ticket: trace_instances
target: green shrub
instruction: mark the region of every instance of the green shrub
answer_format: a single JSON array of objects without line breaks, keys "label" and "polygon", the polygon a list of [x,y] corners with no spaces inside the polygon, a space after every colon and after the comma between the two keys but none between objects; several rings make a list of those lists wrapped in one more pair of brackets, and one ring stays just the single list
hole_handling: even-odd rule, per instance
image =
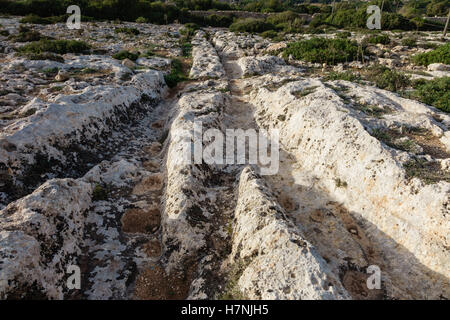
[{"label": "green shrub", "polygon": [[418,65],[422,65],[426,66],[432,63],[439,63],[450,64],[450,43],[446,43],[446,44],[439,47],[432,51],[416,55],[412,57],[412,61],[416,64]]},{"label": "green shrub", "polygon": [[54,61],[62,63],[64,63],[64,58],[61,56],[56,54],[48,53],[30,53],[26,54],[23,54],[23,56],[30,60],[47,60]]},{"label": "green shrub", "polygon": [[445,77],[441,78],[438,78],[428,81],[423,80],[415,84],[415,90],[412,94],[412,97],[422,102],[435,107],[441,110],[446,112],[450,112],[450,77]]},{"label": "green shrub", "polygon": [[369,37],[368,42],[372,44],[383,44],[385,45],[390,43],[390,39],[388,35],[382,34],[378,35],[376,35]]},{"label": "green shrub", "polygon": [[338,39],[339,38],[345,39],[351,37],[351,32],[345,31],[343,32],[339,32],[337,35]]},{"label": "green shrub", "polygon": [[136,19],[136,23],[146,23],[148,22],[146,18],[142,17],[140,17]]},{"label": "green shrub", "polygon": [[353,61],[358,57],[358,45],[355,41],[351,41],[347,39],[333,39],[313,38],[311,39],[289,44],[283,53],[285,57],[292,55],[295,59],[308,61],[315,63],[325,63],[333,65],[334,64]]},{"label": "green shrub", "polygon": [[0,30],[0,35],[5,36],[9,36],[9,31],[7,30]]},{"label": "green shrub", "polygon": [[54,22],[49,18],[45,18],[32,14],[26,16],[20,20],[20,23],[39,24],[51,24]]},{"label": "green shrub", "polygon": [[74,53],[82,53],[90,49],[90,46],[86,43],[81,41],[71,40],[48,40],[44,39],[39,41],[29,43],[22,47],[18,49],[19,52],[24,53],[36,53],[51,52],[59,54]]},{"label": "green shrub", "polygon": [[286,11],[280,13],[274,14],[267,17],[266,22],[267,22],[275,26],[275,29],[289,33],[294,33],[301,32],[305,22],[303,18],[301,18],[299,14],[292,11]]},{"label": "green shrub", "polygon": [[257,33],[261,33],[268,30],[272,30],[276,28],[273,24],[269,23],[262,19],[248,18],[244,18],[246,19],[239,19],[230,26],[230,30],[234,32],[242,32]]},{"label": "green shrub", "polygon": [[374,66],[369,69],[369,73],[368,78],[370,81],[375,82],[376,86],[380,88],[396,92],[407,87],[411,84],[410,78],[406,75],[396,71],[388,68],[384,66],[378,65],[379,66]]},{"label": "green shrub", "polygon": [[139,30],[135,28],[121,27],[119,28],[117,28],[113,31],[116,33],[124,33],[130,35],[138,35],[140,34]]},{"label": "green shrub", "polygon": [[402,40],[401,44],[404,46],[410,47],[411,48],[416,46],[417,44],[417,40],[414,38],[406,38]]},{"label": "green shrub", "polygon": [[30,29],[20,24],[19,29],[19,33],[16,35],[11,37],[12,40],[16,42],[27,42],[38,41],[46,37],[42,37],[42,35],[38,32]]},{"label": "green shrub", "polygon": [[360,79],[360,78],[350,71],[345,71],[343,72],[330,72],[324,79],[324,81],[343,80],[350,81],[355,81]]},{"label": "green shrub", "polygon": [[94,187],[92,194],[92,201],[102,201],[107,200],[108,196],[108,192],[105,188],[98,184]]},{"label": "green shrub", "polygon": [[137,60],[139,56],[138,54],[130,52],[126,50],[121,50],[121,51],[117,53],[112,56],[115,59],[120,60],[129,59],[133,61]]},{"label": "green shrub", "polygon": [[186,43],[183,43],[181,47],[182,49],[182,53],[183,57],[189,57],[191,56],[192,48],[192,44],[188,42],[184,42]]},{"label": "green shrub", "polygon": [[182,62],[177,59],[173,59],[171,65],[171,70],[170,74],[164,76],[167,85],[171,88],[175,87],[178,83],[184,81],[188,79],[186,75],[183,73],[183,69]]},{"label": "green shrub", "polygon": [[278,36],[278,32],[277,32],[273,30],[269,30],[262,32],[261,35],[263,38],[270,38],[272,39]]},{"label": "green shrub", "polygon": [[200,29],[200,28],[197,24],[193,23],[186,23],[182,29],[180,29],[179,33],[185,37],[185,40],[188,40],[193,37],[198,29]]}]

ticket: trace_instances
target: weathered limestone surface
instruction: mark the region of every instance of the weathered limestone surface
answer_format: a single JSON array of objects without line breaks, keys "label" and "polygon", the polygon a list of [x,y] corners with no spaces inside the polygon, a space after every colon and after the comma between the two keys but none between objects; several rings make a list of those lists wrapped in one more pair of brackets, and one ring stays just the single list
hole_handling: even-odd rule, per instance
[{"label": "weathered limestone surface", "polygon": [[317,299],[351,299],[335,274],[333,274],[324,260],[291,221],[287,217],[284,211],[274,199],[263,180],[257,176],[253,170],[247,167],[240,176],[237,205],[235,213],[235,222],[233,228],[233,247],[231,255],[234,264],[243,264],[245,267],[237,283],[239,289],[246,298],[253,299],[290,299],[294,300]]},{"label": "weathered limestone surface", "polygon": [[193,64],[190,73],[190,79],[202,79],[211,78],[218,79],[224,77],[225,73],[222,64],[218,55],[215,49],[207,39],[205,38],[206,36],[205,32],[200,30],[196,34],[192,40],[193,50],[192,48]]},{"label": "weathered limestone surface", "polygon": [[[148,110],[159,102],[166,89],[164,78],[160,72],[154,70],[135,75],[127,86],[110,85],[88,86],[80,93],[68,95],[61,95],[51,102],[46,102],[36,98],[29,103],[25,108],[37,110],[32,116],[18,120],[5,127],[0,134],[1,147],[0,152],[0,166],[14,175],[10,178],[17,181],[12,182],[20,184],[20,177],[26,173],[27,169],[36,162],[36,156],[39,154],[49,161],[57,162],[66,164],[71,161],[76,161],[69,150],[77,144],[84,148],[95,150],[99,138],[104,138],[118,124],[122,121],[131,119],[139,113]],[[74,148],[75,152],[80,148]]]},{"label": "weathered limestone surface", "polygon": [[74,264],[74,257],[80,254],[84,228],[84,214],[91,202],[92,186],[86,182],[69,179],[49,180],[30,195],[10,204],[0,212],[0,299],[10,298],[17,299],[25,297],[32,298],[46,297],[53,299],[63,299],[63,293],[67,290],[66,281],[66,272],[69,265]]},{"label": "weathered limestone surface", "polygon": [[[369,134],[377,128],[387,127],[391,124],[422,127],[444,143],[448,132],[448,116],[426,105],[399,97],[392,93],[382,90],[345,82],[339,82],[326,85],[317,80],[306,79],[288,83],[273,91],[263,88],[256,89],[250,95],[250,99],[257,108],[258,122],[264,127],[275,127],[281,130],[281,142],[284,148],[292,154],[303,171],[319,179],[321,188],[334,200],[345,205],[370,236],[370,240],[376,242],[383,249],[391,279],[395,278],[396,285],[388,290],[391,295],[427,298],[449,295],[448,274],[449,256],[446,252],[450,222],[448,218],[449,206],[450,184],[443,181],[428,185],[416,178],[407,179],[403,164],[414,156],[410,153],[391,148]],[[392,113],[384,115],[382,119],[372,118],[357,110],[358,105],[349,103],[348,99],[359,99],[364,103],[393,109]],[[446,161],[427,156],[431,160],[441,164]],[[336,181],[345,182],[345,187],[338,187]],[[435,120],[437,113],[442,119],[442,123]]]}]

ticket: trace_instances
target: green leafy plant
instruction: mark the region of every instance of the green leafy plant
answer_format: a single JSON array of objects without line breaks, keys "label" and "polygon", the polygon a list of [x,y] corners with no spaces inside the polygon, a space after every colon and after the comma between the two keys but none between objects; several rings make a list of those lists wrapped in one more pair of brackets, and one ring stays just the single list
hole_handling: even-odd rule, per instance
[{"label": "green leafy plant", "polygon": [[117,28],[113,31],[116,33],[124,33],[130,35],[139,35],[140,33],[141,32],[137,29],[135,28],[123,27],[119,27],[121,28]]},{"label": "green leafy plant", "polygon": [[283,54],[286,58],[291,54],[295,59],[308,61],[315,63],[325,63],[333,65],[339,63],[354,61],[358,55],[358,45],[355,41],[351,41],[347,39],[335,39],[313,38],[311,39],[292,43],[288,45]]},{"label": "green leafy plant", "polygon": [[82,41],[70,40],[47,40],[46,39],[32,42],[18,49],[19,52],[24,53],[35,53],[37,54],[47,52],[51,52],[59,54],[74,53],[81,53],[85,52],[91,48],[88,44]]},{"label": "green leafy plant", "polygon": [[446,43],[432,51],[424,53],[419,54],[412,57],[412,61],[416,64],[418,65],[422,65],[426,66],[432,63],[439,63],[450,64],[450,43]]},{"label": "green leafy plant", "polygon": [[133,61],[137,60],[139,56],[138,54],[130,52],[126,50],[123,50],[117,53],[112,56],[115,59],[120,60],[129,59]]},{"label": "green leafy plant", "polygon": [[382,89],[385,89],[396,92],[407,87],[411,84],[410,77],[406,75],[395,70],[392,70],[384,66],[378,65],[372,67],[369,69],[368,80],[375,82],[376,86]]},{"label": "green leafy plant", "polygon": [[450,77],[444,77],[442,78],[437,78],[429,81],[423,80],[417,81],[415,84],[415,91],[411,93],[411,97],[429,105],[431,105],[441,110],[446,112],[450,112]]}]

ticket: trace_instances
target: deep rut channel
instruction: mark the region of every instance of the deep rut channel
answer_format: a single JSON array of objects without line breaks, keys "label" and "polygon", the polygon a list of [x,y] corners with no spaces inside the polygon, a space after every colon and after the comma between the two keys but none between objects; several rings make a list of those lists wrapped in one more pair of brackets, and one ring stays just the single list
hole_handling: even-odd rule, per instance
[{"label": "deep rut channel", "polygon": [[[317,182],[314,176],[304,171],[293,155],[288,152],[280,144],[279,170],[277,174],[263,176],[263,180],[267,183],[277,200],[288,216],[304,234],[306,239],[310,241],[327,262],[334,273],[338,276],[344,287],[354,299],[380,299],[385,298],[385,288],[378,290],[369,290],[366,285],[367,276],[366,271],[367,267],[372,264],[385,267],[381,254],[378,249],[374,247],[357,223],[351,216],[348,211],[330,198],[324,191],[319,189]],[[255,118],[257,111],[256,107],[250,102],[246,90],[249,81],[241,78],[240,70],[236,60],[224,57],[223,62],[230,85],[231,102],[226,115],[226,125],[230,128],[254,129],[258,131],[259,127]]]}]

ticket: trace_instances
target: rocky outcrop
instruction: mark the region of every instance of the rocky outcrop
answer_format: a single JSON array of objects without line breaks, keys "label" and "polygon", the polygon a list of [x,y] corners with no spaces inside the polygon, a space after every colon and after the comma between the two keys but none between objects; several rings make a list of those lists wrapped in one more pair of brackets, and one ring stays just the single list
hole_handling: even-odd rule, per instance
[{"label": "rocky outcrop", "polygon": [[[176,104],[174,119],[170,125],[170,135],[168,139],[166,162],[166,173],[167,177],[164,200],[164,214],[162,218],[163,233],[162,237],[164,246],[166,250],[164,258],[167,262],[166,273],[171,273],[181,268],[187,264],[195,264],[195,272],[189,276],[195,278],[208,262],[208,258],[198,259],[199,255],[207,255],[208,250],[207,237],[211,237],[215,208],[215,196],[207,190],[217,173],[214,165],[194,162],[194,154],[190,158],[193,134],[202,136],[202,130],[213,129],[220,130],[226,99],[226,95],[215,90],[213,86],[204,90],[184,93]],[[206,298],[203,287],[199,286],[193,294],[198,298]],[[194,122],[201,123],[203,128],[196,128]],[[202,139],[197,136],[195,139]],[[202,281],[198,279],[197,283]]]},{"label": "rocky outcrop", "polygon": [[[376,129],[394,123],[406,127],[422,127],[438,139],[447,133],[448,117],[423,104],[400,98],[389,92],[348,83],[341,87],[337,84],[324,85],[320,81],[307,79],[288,83],[273,91],[261,87],[250,94],[251,100],[257,108],[258,122],[262,127],[279,127],[282,147],[292,154],[304,175],[308,173],[320,181],[320,189],[329,194],[329,198],[343,204],[368,234],[371,241],[381,248],[387,263],[385,270],[393,283],[388,289],[388,295],[393,297],[430,298],[448,297],[450,288],[445,277],[449,259],[445,249],[448,245],[447,231],[450,222],[447,217],[450,189],[450,183],[444,181],[426,184],[417,178],[407,178],[405,164],[413,157],[410,153],[393,149],[370,134],[376,135]],[[361,107],[369,104],[386,108],[386,112],[381,119],[360,111]],[[444,122],[437,122],[432,116],[441,115]],[[360,103],[350,103],[354,99]]]},{"label": "rocky outcrop", "polygon": [[200,30],[196,34],[192,40],[193,49],[192,50],[193,64],[189,75],[191,79],[205,79],[209,78],[218,79],[222,78],[225,74],[222,64],[218,55],[214,48],[206,38],[206,35],[204,31]]},{"label": "rocky outcrop", "polygon": [[296,227],[287,217],[284,211],[275,200],[262,179],[258,177],[254,171],[248,167],[240,175],[237,205],[233,225],[232,263],[235,268],[240,268],[239,272],[235,281],[237,287],[230,290],[239,290],[243,296],[249,299],[280,299],[284,300],[333,299],[350,299],[350,295],[344,289],[337,276],[333,274],[324,260]]},{"label": "rocky outcrop", "polygon": [[75,264],[75,257],[81,253],[80,247],[83,243],[84,219],[84,214],[91,202],[92,185],[84,182],[71,179],[49,180],[30,195],[10,204],[0,212],[0,299],[19,299],[23,298],[36,299],[42,298],[57,299],[62,299],[64,294],[68,289],[66,285],[68,266]]},{"label": "rocky outcrop", "polygon": [[36,166],[43,167],[50,170],[58,166],[62,169],[76,162],[80,153],[96,150],[99,140],[107,138],[107,134],[119,123],[133,119],[137,114],[148,111],[159,102],[165,91],[166,86],[162,74],[157,71],[150,71],[134,76],[127,86],[108,85],[104,86],[88,86],[80,93],[60,96],[52,102],[46,102],[36,98],[25,107],[36,110],[35,114],[29,117],[18,120],[5,127],[0,134],[1,147],[0,152],[0,165],[2,169],[9,170],[12,184],[20,186],[25,179],[36,170]]}]

